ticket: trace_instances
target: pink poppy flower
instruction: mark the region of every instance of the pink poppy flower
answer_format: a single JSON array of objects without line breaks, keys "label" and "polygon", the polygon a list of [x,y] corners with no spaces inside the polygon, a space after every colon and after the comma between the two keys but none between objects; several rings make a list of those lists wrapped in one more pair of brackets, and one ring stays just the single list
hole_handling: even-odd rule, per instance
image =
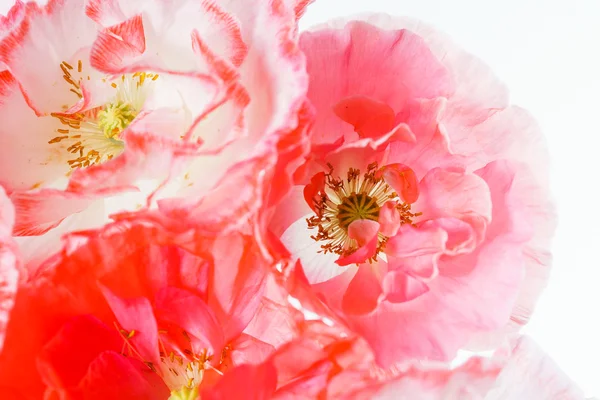
[{"label": "pink poppy flower", "polygon": [[[219,236],[205,235],[186,226],[167,226],[158,215],[155,219],[124,218],[99,230],[84,231],[67,235],[63,251],[48,260],[33,274],[22,273],[13,307],[10,303],[9,290],[14,294],[15,285],[2,287],[2,334],[5,338],[0,357],[0,397],[13,399],[68,398],[104,399],[195,399],[201,389],[212,385],[227,370],[240,364],[260,364],[280,345],[279,332],[285,332],[285,327],[278,327],[275,313],[264,307],[259,310],[265,285],[265,274],[273,260],[264,257],[259,244],[250,232],[238,232]],[[257,314],[264,320],[272,319],[271,332],[262,332],[260,339],[244,331]],[[10,267],[4,256],[4,247],[0,247],[2,258],[3,279],[14,275],[4,274]],[[9,216],[10,207],[3,208],[2,217]],[[249,391],[262,390],[258,381]],[[2,233],[9,232],[3,224]]]},{"label": "pink poppy flower", "polygon": [[267,205],[282,197],[291,186],[289,176],[306,152],[305,127],[311,115],[304,103],[307,82],[304,59],[296,44],[295,12],[302,13],[303,5],[279,1],[246,4],[215,0],[179,2],[177,6],[161,0],[142,1],[118,0],[51,0],[44,6],[18,1],[0,25],[0,117],[5,122],[0,129],[0,182],[16,207],[15,234],[31,269],[60,246],[59,236],[71,230],[96,227],[107,221],[106,215],[158,206],[175,218],[204,220],[197,216],[209,214],[214,218],[206,224],[217,232],[230,225],[242,224],[264,201]]},{"label": "pink poppy flower", "polygon": [[306,56],[310,80],[308,97],[316,109],[311,152],[305,164],[294,173],[297,185],[276,210],[270,223],[271,230],[301,262],[308,281],[334,313],[369,343],[382,367],[414,358],[450,361],[458,349],[466,345],[483,346],[526,323],[548,272],[550,258],[547,247],[554,228],[553,208],[548,195],[546,154],[541,134],[532,118],[523,110],[508,103],[506,89],[484,65],[439,34],[412,21],[374,15],[365,21],[336,21],[301,34],[300,45]]}]

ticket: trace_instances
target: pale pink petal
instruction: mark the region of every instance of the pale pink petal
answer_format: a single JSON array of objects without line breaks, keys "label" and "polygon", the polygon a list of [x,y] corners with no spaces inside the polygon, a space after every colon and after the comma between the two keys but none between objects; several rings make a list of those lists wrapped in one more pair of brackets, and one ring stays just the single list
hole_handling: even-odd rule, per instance
[{"label": "pale pink petal", "polygon": [[417,278],[409,275],[405,272],[399,270],[388,272],[385,276],[382,282],[383,291],[385,296],[385,299],[391,302],[396,303],[406,302],[414,299],[429,291],[428,286],[423,282]]},{"label": "pale pink petal", "polygon": [[439,125],[441,117],[446,107],[447,102],[445,98],[430,99],[419,99],[410,101],[402,112],[396,116],[397,120],[401,127],[405,126],[410,128],[415,141],[403,140],[391,141],[388,162],[404,164],[410,167],[420,180],[429,170],[438,167],[450,167],[464,164],[464,157],[450,153],[448,139]]},{"label": "pale pink petal", "polygon": [[517,400],[524,399],[539,400],[552,399],[575,400],[584,400],[584,395],[582,391],[556,364],[549,356],[545,354],[533,340],[527,337],[521,337],[513,342],[510,356],[506,362],[494,386],[486,396],[484,400]]},{"label": "pale pink petal", "polygon": [[231,348],[231,357],[234,365],[251,364],[259,364],[265,362],[268,358],[276,349],[270,344],[264,342],[249,335],[242,334],[230,344]]},{"label": "pale pink petal", "polygon": [[396,202],[388,201],[380,208],[378,221],[380,225],[380,233],[386,236],[391,237],[395,235],[400,227],[400,214],[396,206]]},{"label": "pale pink petal", "polygon": [[437,274],[438,270],[437,262],[439,258],[445,251],[448,235],[444,230],[434,226],[423,226],[418,229],[408,224],[404,224],[396,235],[390,238],[386,244],[386,252],[390,269],[399,269],[411,275],[426,279],[434,278]]},{"label": "pale pink petal", "polygon": [[419,184],[421,195],[418,202],[413,205],[413,209],[423,213],[421,220],[428,220],[443,217],[452,217],[461,219],[473,226],[479,243],[484,237],[485,228],[491,219],[492,205],[490,191],[486,182],[477,175],[468,173],[461,169],[437,168],[429,171]]},{"label": "pale pink petal", "polygon": [[502,237],[513,241],[515,246],[521,248],[525,264],[524,277],[510,322],[503,331],[516,331],[527,322],[534,308],[540,294],[547,282],[549,276],[551,259],[548,250],[550,240],[555,230],[556,222],[554,208],[547,190],[542,183],[534,177],[531,170],[522,164],[499,161],[490,164],[476,173],[488,182],[492,194],[493,208],[492,224],[488,227],[487,237]]},{"label": "pale pink petal", "polygon": [[[353,130],[345,124],[332,112],[332,107],[342,99],[351,96],[365,96],[388,105],[397,113],[401,111],[409,98],[430,98],[447,95],[452,92],[452,83],[448,72],[434,57],[420,38],[410,32],[401,30],[385,31],[363,22],[355,21],[349,23],[339,30],[327,30],[306,32],[301,36],[300,45],[307,57],[307,68],[311,79],[308,96],[319,112],[315,126],[313,139],[315,143],[332,142]],[[383,57],[387,62],[380,62]]]}]

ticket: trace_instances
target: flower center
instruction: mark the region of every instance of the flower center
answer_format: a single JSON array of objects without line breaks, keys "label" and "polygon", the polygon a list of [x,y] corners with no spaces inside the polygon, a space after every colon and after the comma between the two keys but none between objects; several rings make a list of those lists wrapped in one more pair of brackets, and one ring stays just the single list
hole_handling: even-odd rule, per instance
[{"label": "flower center", "polygon": [[[412,213],[410,204],[401,202],[399,197],[385,181],[380,174],[377,163],[372,163],[368,167],[366,172],[361,176],[360,170],[352,168],[348,170],[346,179],[334,176],[332,166],[328,164],[329,172],[325,174],[325,187],[313,198],[316,211],[315,215],[307,219],[308,229],[316,229],[317,233],[310,238],[322,243],[320,253],[333,253],[343,256],[347,256],[355,252],[359,247],[357,241],[349,237],[348,228],[351,223],[358,220],[367,220],[378,221],[381,208],[387,201],[393,201],[400,215],[401,224],[412,223],[412,218],[419,216],[422,213]],[[369,261],[375,261],[380,253],[384,250],[388,238],[379,232],[377,252]]]},{"label": "flower center", "polygon": [[[107,161],[120,154],[124,149],[124,142],[121,137],[122,132],[132,123],[143,107],[149,88],[143,82],[154,81],[158,78],[158,74],[138,72],[133,74],[122,75],[120,80],[109,82],[103,77],[102,83],[110,85],[115,92],[113,98],[103,106],[80,112],[70,114],[62,113],[52,113],[51,115],[59,120],[65,126],[55,131],[59,134],[47,143],[59,146],[70,155],[66,162],[72,169],[85,167]],[[70,91],[76,94],[79,98],[83,98],[81,86],[84,77],[82,73],[82,62],[78,61],[77,71],[69,64],[64,61],[61,65],[64,80],[71,86]]]},{"label": "flower center", "polygon": [[156,364],[143,359],[131,340],[137,332],[121,329],[114,323],[124,342],[122,353],[125,356],[138,358],[153,372],[160,376],[171,391],[169,400],[194,400],[198,398],[199,388],[208,369],[222,375],[221,369],[226,368],[225,360],[227,356],[227,346],[221,355],[220,361],[216,368],[211,365],[212,356],[204,348],[194,352],[194,345],[186,330],[174,335],[165,330],[159,330],[159,336],[158,343],[160,351],[160,363]]},{"label": "flower center", "polygon": [[134,120],[137,114],[131,105],[126,103],[123,103],[119,101],[114,104],[109,104],[104,107],[104,109],[98,112],[97,119],[99,128],[103,130],[104,135],[109,139],[117,136]]}]

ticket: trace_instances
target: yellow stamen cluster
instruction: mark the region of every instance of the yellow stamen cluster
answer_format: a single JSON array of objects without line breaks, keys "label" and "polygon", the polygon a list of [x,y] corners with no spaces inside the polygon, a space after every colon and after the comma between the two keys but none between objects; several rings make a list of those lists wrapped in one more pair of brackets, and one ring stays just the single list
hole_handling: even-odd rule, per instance
[{"label": "yellow stamen cluster", "polygon": [[[73,155],[67,162],[72,169],[83,168],[109,160],[123,151],[124,143],[121,139],[120,135],[135,118],[141,109],[145,100],[146,94],[142,87],[147,79],[155,81],[160,75],[144,72],[137,72],[131,75],[122,75],[119,84],[110,81],[110,86],[116,90],[114,100],[102,106],[82,112],[72,113],[51,113],[53,117],[57,118],[64,127],[56,130],[57,136],[48,141],[49,144],[60,144],[65,151]],[[70,91],[76,94],[79,98],[83,98],[81,87],[81,82],[84,78],[81,74],[83,67],[81,60],[77,61],[77,73],[72,65],[64,61],[60,65],[63,75],[63,79],[71,86]],[[107,80],[103,77],[102,82],[108,84]],[[86,80],[90,80],[89,74]],[[76,79],[75,75],[80,75]]]},{"label": "yellow stamen cluster", "polygon": [[[396,209],[400,212],[401,224],[412,223],[412,218],[421,215],[421,213],[412,213],[410,204],[402,203],[397,195],[381,176],[377,163],[373,163],[368,166],[366,173],[361,176],[360,170],[352,168],[348,169],[346,180],[333,176],[333,167],[328,164],[329,172],[325,174],[325,189],[313,198],[317,214],[306,219],[309,229],[317,229],[317,233],[310,237],[315,241],[322,242],[320,253],[333,253],[343,256],[347,256],[355,252],[358,248],[358,242],[348,236],[348,228],[351,223],[359,219],[378,221],[381,207],[388,201],[396,201]],[[374,256],[367,261],[371,262],[376,261],[378,256],[384,249],[388,238],[379,232],[377,250]]]},{"label": "yellow stamen cluster", "polygon": [[[168,351],[161,337],[170,334],[165,330],[159,330],[160,364],[156,364],[144,359],[131,342],[132,338],[136,335],[136,331],[121,330],[115,322],[116,327],[124,342],[121,354],[128,357],[134,357],[140,360],[153,372],[160,376],[171,391],[169,400],[196,400],[199,393],[199,387],[202,381],[206,369],[211,369],[220,374],[223,373],[209,364],[213,357],[204,348],[199,352],[194,352],[191,339],[186,331],[181,331],[183,341],[188,344],[182,347],[177,346]],[[181,342],[181,337],[170,337],[168,343]],[[223,368],[225,349],[219,364],[219,368]]]}]

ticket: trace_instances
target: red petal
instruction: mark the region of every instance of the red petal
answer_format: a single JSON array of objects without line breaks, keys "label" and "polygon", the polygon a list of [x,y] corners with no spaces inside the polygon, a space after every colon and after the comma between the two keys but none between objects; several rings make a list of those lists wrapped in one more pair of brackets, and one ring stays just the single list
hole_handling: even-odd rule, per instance
[{"label": "red petal", "polygon": [[348,286],[342,301],[342,306],[345,313],[352,314],[365,314],[375,309],[378,303],[379,296],[382,292],[381,286],[372,269],[378,267],[367,264],[359,266],[358,271]]},{"label": "red petal", "polygon": [[123,345],[123,340],[113,327],[109,327],[95,317],[91,316],[81,316],[70,319],[43,349],[39,357],[39,370],[47,385],[57,388],[67,388],[77,386],[85,375],[90,364],[103,352],[109,350],[120,351]]},{"label": "red petal", "polygon": [[319,172],[312,177],[310,183],[304,187],[304,198],[306,202],[311,208],[314,212],[318,214],[318,211],[315,206],[315,199],[318,195],[324,191],[325,183],[325,172]]},{"label": "red petal", "polygon": [[355,130],[361,137],[376,138],[384,134],[389,132],[394,128],[395,114],[393,109],[385,103],[368,98],[364,96],[354,96],[343,99],[333,107],[335,114],[344,121],[354,126]]},{"label": "red petal", "polygon": [[202,391],[201,396],[202,400],[225,400],[234,399],[257,400],[266,400],[271,399],[276,387],[277,381],[277,373],[273,365],[269,362],[259,366],[243,365],[232,370],[226,373],[220,381],[213,387]]},{"label": "red petal", "polygon": [[103,353],[94,360],[81,384],[80,389],[86,400],[126,399],[131,400],[166,400],[171,393],[160,377],[141,362],[131,358],[127,358],[115,352],[108,351]]}]

